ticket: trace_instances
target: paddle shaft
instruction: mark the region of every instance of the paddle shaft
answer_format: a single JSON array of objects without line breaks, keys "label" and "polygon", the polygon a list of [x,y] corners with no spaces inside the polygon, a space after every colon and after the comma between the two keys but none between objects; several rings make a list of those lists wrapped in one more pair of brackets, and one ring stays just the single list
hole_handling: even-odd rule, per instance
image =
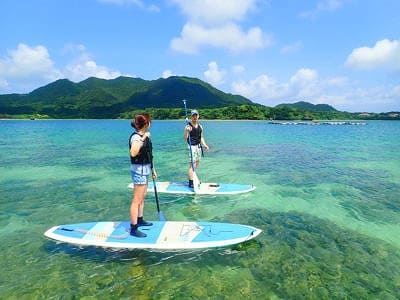
[{"label": "paddle shaft", "polygon": [[[160,221],[166,221],[166,219],[162,212],[160,210],[158,196],[156,185],[156,182],[154,177],[153,174],[151,174],[153,182],[155,196],[157,209],[158,215]],[[152,173],[154,168],[153,159],[152,154],[150,158],[151,162],[151,165]],[[147,154],[150,156],[150,153]]]},{"label": "paddle shaft", "polygon": [[160,214],[160,209],[159,205],[158,196],[156,185],[155,179],[153,178],[154,191],[155,195],[156,202],[157,208],[158,213]]}]

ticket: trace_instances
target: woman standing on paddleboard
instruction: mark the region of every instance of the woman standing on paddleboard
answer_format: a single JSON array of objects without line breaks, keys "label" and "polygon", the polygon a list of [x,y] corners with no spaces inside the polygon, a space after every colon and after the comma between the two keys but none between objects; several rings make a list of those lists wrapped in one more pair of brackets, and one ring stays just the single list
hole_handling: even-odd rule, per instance
[{"label": "woman standing on paddleboard", "polygon": [[130,208],[131,227],[130,232],[131,235],[137,237],[146,237],[146,234],[138,230],[138,227],[143,226],[152,226],[153,224],[144,220],[143,218],[144,210],[144,201],[147,193],[148,177],[151,174],[154,179],[157,178],[157,174],[152,162],[153,157],[152,152],[152,144],[150,138],[150,132],[148,132],[151,122],[150,114],[144,113],[136,115],[135,119],[131,122],[131,126],[136,129],[131,135],[129,139],[129,143],[131,166],[130,170],[132,179],[134,185],[132,201]]},{"label": "woman standing on paddleboard", "polygon": [[188,172],[189,182],[189,187],[192,188],[195,186],[193,181],[194,177],[194,173],[199,165],[200,159],[203,153],[203,146],[208,152],[209,148],[205,141],[203,134],[203,127],[198,123],[199,118],[199,114],[197,110],[191,110],[191,121],[185,127],[183,138],[188,143],[189,147],[189,152],[191,160]]}]

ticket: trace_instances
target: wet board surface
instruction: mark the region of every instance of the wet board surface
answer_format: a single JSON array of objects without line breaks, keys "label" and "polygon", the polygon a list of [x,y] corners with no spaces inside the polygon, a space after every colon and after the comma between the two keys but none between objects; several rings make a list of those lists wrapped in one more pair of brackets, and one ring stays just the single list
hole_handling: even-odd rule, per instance
[{"label": "wet board surface", "polygon": [[[183,194],[200,194],[219,195],[236,194],[245,193],[253,191],[256,187],[253,185],[238,184],[226,183],[201,183],[199,188],[195,193],[194,189],[189,187],[187,182],[156,182],[157,193]],[[153,182],[148,182],[148,192],[154,192],[154,187]],[[133,188],[133,183],[128,184],[128,188]]]},{"label": "wet board surface", "polygon": [[140,231],[146,233],[148,237],[142,238],[134,237],[129,234],[130,226],[130,222],[126,221],[119,222],[95,222],[61,225],[52,227],[44,233],[45,236],[56,241],[85,246],[95,246],[119,249],[196,249],[214,247],[221,247],[236,244],[247,241],[254,238],[260,234],[262,230],[251,226],[238,224],[211,222],[152,221],[153,226],[146,226],[140,227]]}]

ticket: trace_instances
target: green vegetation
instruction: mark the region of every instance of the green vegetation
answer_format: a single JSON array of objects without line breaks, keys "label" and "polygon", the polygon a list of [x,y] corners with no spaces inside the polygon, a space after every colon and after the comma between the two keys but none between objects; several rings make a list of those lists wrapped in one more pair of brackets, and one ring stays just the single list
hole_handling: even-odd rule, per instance
[{"label": "green vegetation", "polygon": [[292,104],[281,104],[273,108],[257,104],[244,97],[225,93],[198,79],[180,76],[173,76],[166,79],[160,79],[149,81],[138,78],[120,77],[110,80],[101,79],[92,77],[78,83],[74,83],[66,79],[61,79],[35,90],[28,94],[14,94],[0,95],[0,118],[28,118],[32,119],[49,118],[77,118],[100,119],[131,118],[136,114],[145,110],[150,113],[154,119],[178,119],[184,117],[181,100],[188,100],[189,105],[201,110],[202,119],[269,120],[310,120],[367,119],[400,119],[398,112],[376,114],[372,113],[355,113],[341,112],[326,104],[315,105],[303,101]]},{"label": "green vegetation", "polygon": [[[201,118],[206,119],[233,120],[376,120],[380,119],[391,120],[400,120],[400,113],[383,113],[377,114],[373,113],[365,114],[342,112],[336,110],[332,111],[311,111],[299,109],[289,106],[270,107],[259,105],[244,105],[223,107],[219,108],[204,108],[200,110]],[[170,109],[162,108],[147,108],[146,112],[150,113],[153,119],[180,119],[186,117],[183,108],[174,108]],[[123,113],[118,118],[132,119],[137,114],[143,112],[143,109],[136,109],[129,112]]]}]

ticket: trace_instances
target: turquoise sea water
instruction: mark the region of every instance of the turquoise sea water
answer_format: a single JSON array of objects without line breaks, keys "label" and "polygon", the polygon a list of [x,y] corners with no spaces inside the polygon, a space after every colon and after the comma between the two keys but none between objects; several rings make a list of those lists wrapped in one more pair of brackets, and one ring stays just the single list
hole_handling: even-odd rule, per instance
[{"label": "turquoise sea water", "polygon": [[[129,182],[128,138],[131,132],[130,120],[49,120],[19,121],[0,121],[0,274],[0,299],[11,299],[181,299],[400,299],[400,122],[372,121],[363,126],[345,126],[325,125],[313,126],[275,125],[260,121],[203,121],[207,141],[211,149],[200,163],[199,176],[203,182],[228,182],[257,185],[257,190],[247,194],[227,196],[192,196],[159,194],[160,208],[168,220],[196,220],[219,221],[247,224],[263,229],[263,233],[253,241],[233,247],[179,252],[117,251],[55,243],[44,238],[43,232],[54,225],[105,220],[128,220],[131,191],[126,187]],[[186,181],[188,154],[182,138],[184,121],[155,121],[151,128],[156,165],[160,181]],[[149,194],[146,201],[145,218],[157,220],[157,213],[153,194]]]}]

